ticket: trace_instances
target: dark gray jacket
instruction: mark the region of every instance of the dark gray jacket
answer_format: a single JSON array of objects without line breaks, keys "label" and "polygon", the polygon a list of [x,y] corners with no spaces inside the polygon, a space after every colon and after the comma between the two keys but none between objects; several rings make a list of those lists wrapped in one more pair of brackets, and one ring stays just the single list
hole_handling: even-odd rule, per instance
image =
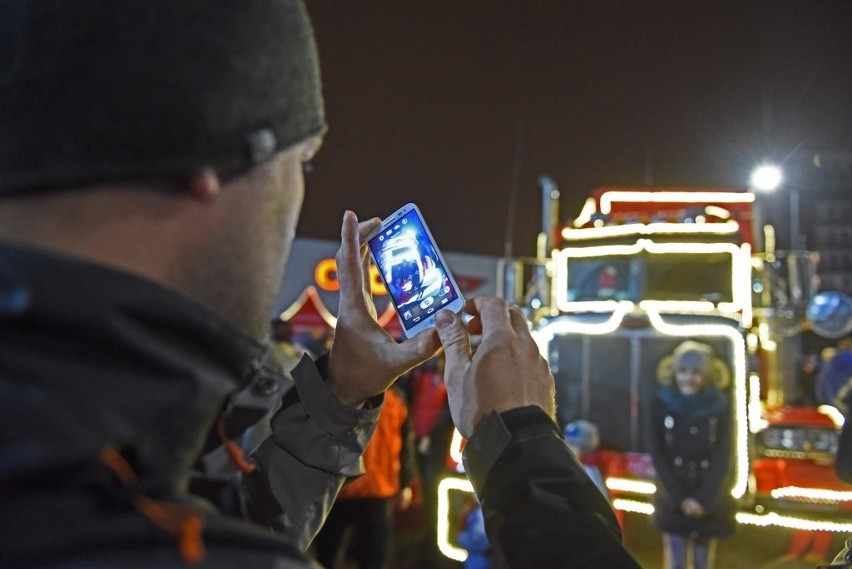
[{"label": "dark gray jacket", "polygon": [[254,454],[260,468],[251,495],[261,503],[274,501],[273,506],[255,512],[290,538],[286,541],[257,526],[226,518],[186,491],[195,460],[209,448],[208,441],[228,395],[253,380],[266,347],[198,305],[151,282],[106,267],[22,247],[0,246],[0,536],[0,566],[45,566],[61,561],[61,566],[169,566],[201,547],[206,567],[306,567],[311,563],[301,551],[315,535],[345,476],[360,473],[360,454],[374,427],[380,409],[361,411],[342,405],[327,388],[313,362],[304,359],[294,371],[295,387],[272,422],[272,434]]},{"label": "dark gray jacket", "polygon": [[464,465],[481,505],[496,568],[528,569],[639,569],[639,565],[623,546],[619,527],[609,504],[565,442],[558,427],[539,407],[531,406],[511,410],[501,414],[493,413],[479,424],[464,449]]}]

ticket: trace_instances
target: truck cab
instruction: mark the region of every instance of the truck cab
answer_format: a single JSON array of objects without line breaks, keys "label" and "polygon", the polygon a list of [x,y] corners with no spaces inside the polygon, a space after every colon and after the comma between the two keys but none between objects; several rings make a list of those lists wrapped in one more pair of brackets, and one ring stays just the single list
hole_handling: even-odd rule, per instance
[{"label": "truck cab", "polygon": [[[839,480],[833,469],[841,420],[836,410],[796,404],[790,394],[795,381],[795,334],[800,332],[813,269],[807,252],[776,252],[752,231],[754,196],[751,192],[715,188],[603,188],[593,191],[576,220],[546,230],[546,240],[553,245],[533,259],[503,259],[504,297],[526,308],[541,353],[549,361],[556,383],[558,423],[562,426],[579,419],[590,421],[599,428],[600,444],[596,454],[616,510],[652,514],[655,474],[646,443],[650,404],[659,388],[660,363],[684,340],[694,340],[710,345],[730,378],[723,389],[731,408],[732,457],[727,489],[738,505],[737,523],[852,533],[852,525],[843,519],[852,501],[852,487]],[[439,547],[448,556],[463,560],[465,552],[453,545],[453,505],[468,488],[458,476],[446,480],[439,501],[447,518],[439,521]]]}]

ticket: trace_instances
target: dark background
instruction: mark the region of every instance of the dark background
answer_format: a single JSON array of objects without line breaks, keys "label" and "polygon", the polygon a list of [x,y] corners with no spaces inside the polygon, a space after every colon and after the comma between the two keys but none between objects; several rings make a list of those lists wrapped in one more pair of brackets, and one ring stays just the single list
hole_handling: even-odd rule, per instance
[{"label": "dark background", "polygon": [[[627,1],[599,0],[307,0],[319,43],[330,132],[307,180],[308,191],[298,234],[302,236],[338,240],[341,212],[351,208],[362,217],[385,216],[409,200],[419,204],[444,250],[496,255],[503,254],[511,191],[517,187],[517,209],[512,226],[514,255],[533,255],[540,224],[540,175],[552,176],[562,193],[560,218],[574,218],[589,190],[600,185],[657,185],[747,187],[750,169],[767,158],[787,164],[789,179],[819,151],[852,151],[852,0]],[[797,182],[804,202],[808,201],[808,182]]]}]

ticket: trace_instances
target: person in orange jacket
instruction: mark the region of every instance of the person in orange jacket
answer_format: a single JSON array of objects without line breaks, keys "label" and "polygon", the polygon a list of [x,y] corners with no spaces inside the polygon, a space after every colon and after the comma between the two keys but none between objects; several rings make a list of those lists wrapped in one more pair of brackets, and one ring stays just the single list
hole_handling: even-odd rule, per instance
[{"label": "person in orange jacket", "polygon": [[408,487],[413,475],[413,438],[409,424],[408,407],[400,394],[394,389],[389,389],[385,394],[385,399],[376,430],[363,455],[366,473],[348,483],[341,491],[315,542],[317,560],[326,568],[331,569],[339,566],[338,561],[348,527],[353,527],[350,543],[360,569],[381,569],[384,565],[390,546],[392,525],[391,521],[394,501],[398,499],[402,510],[409,505],[411,493]]}]

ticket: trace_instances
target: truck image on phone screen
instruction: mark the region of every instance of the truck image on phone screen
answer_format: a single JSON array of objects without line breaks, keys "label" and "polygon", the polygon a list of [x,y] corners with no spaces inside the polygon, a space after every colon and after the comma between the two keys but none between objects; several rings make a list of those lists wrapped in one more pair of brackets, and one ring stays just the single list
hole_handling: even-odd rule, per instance
[{"label": "truck image on phone screen", "polygon": [[434,325],[434,313],[442,309],[449,309],[458,313],[464,305],[464,300],[418,208],[413,204],[407,204],[388,217],[367,239],[369,249],[397,312],[404,333],[408,338]]}]

